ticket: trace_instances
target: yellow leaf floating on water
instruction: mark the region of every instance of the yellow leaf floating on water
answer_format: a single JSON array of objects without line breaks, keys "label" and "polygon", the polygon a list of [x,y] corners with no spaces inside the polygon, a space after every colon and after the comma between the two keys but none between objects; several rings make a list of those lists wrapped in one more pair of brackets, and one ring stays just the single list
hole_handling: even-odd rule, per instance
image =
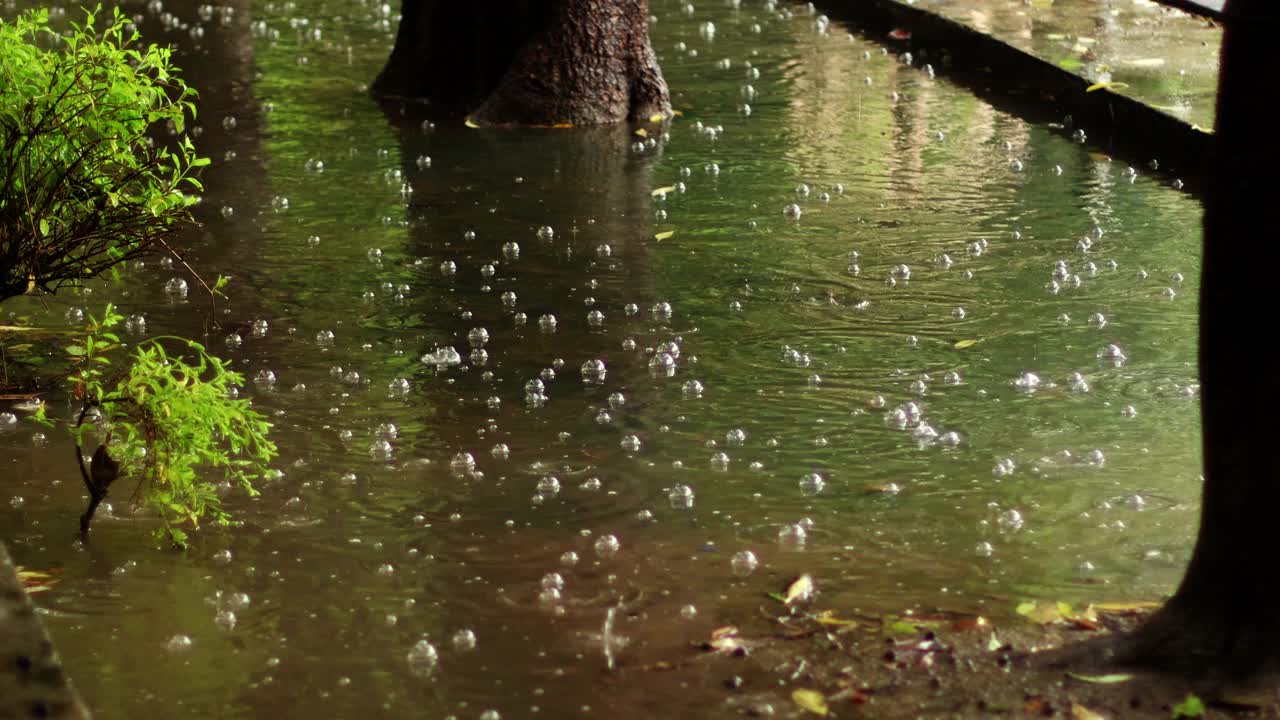
[{"label": "yellow leaf floating on water", "polygon": [[657,197],[661,195],[664,195],[675,190],[675,186],[664,186],[655,189],[651,191],[651,197]]},{"label": "yellow leaf floating on water", "polygon": [[654,236],[656,240],[660,241],[668,239],[674,236],[675,231],[665,231],[658,233]]},{"label": "yellow leaf floating on water", "polygon": [[1120,82],[1101,81],[1093,84],[1086,88],[1086,92],[1094,92],[1101,89],[1116,90],[1124,89],[1129,87],[1128,83]]},{"label": "yellow leaf floating on water", "polygon": [[49,590],[49,589],[60,580],[55,573],[24,569],[21,565],[17,567],[17,574],[20,582],[26,590],[28,594],[32,594]]},{"label": "yellow leaf floating on water", "polygon": [[1110,613],[1131,613],[1155,609],[1161,606],[1159,603],[1150,601],[1137,601],[1139,602],[1121,603],[1116,602],[1108,603],[1095,603],[1092,607],[1099,611]]},{"label": "yellow leaf floating on water", "polygon": [[813,619],[820,624],[826,626],[835,626],[852,627],[858,625],[857,621],[844,619],[835,616],[833,610],[824,610],[813,616]]},{"label": "yellow leaf floating on water", "polygon": [[811,597],[815,588],[812,576],[806,573],[801,575],[788,586],[784,599],[784,604],[789,605],[795,602],[799,601],[803,602]]},{"label": "yellow leaf floating on water", "polygon": [[798,706],[809,712],[822,716],[827,716],[830,712],[824,695],[819,691],[808,689],[795,689],[792,694],[792,700]]},{"label": "yellow leaf floating on water", "polygon": [[975,339],[967,339],[956,342],[953,347],[956,349],[961,350],[966,349],[973,346],[979,341]]},{"label": "yellow leaf floating on water", "polygon": [[1071,708],[1071,720],[1106,720],[1104,716],[1076,703],[1072,703]]},{"label": "yellow leaf floating on water", "polygon": [[713,630],[707,648],[713,650],[725,652],[732,652],[742,646],[742,643],[738,636],[739,629],[735,626],[725,626]]},{"label": "yellow leaf floating on water", "polygon": [[1067,672],[1067,676],[1080,681],[1096,684],[1116,684],[1126,682],[1134,678],[1134,675],[1122,673],[1099,675],[1085,675]]},{"label": "yellow leaf floating on water", "polygon": [[642,137],[648,137],[648,131],[644,128],[639,128],[634,131],[635,135]]},{"label": "yellow leaf floating on water", "polygon": [[481,127],[477,124],[468,116],[464,121],[464,125],[469,128],[477,129]]},{"label": "yellow leaf floating on water", "polygon": [[668,117],[662,113],[656,113],[651,115],[649,119],[650,122],[657,123],[665,121]]}]

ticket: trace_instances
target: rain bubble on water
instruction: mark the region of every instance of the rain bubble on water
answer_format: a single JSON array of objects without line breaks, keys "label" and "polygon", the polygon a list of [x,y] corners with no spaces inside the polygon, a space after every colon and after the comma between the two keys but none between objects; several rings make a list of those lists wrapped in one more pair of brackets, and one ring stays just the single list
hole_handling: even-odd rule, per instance
[{"label": "rain bubble on water", "polygon": [[752,573],[758,567],[759,562],[755,554],[749,550],[743,550],[734,554],[731,560],[731,568],[734,574],[740,577],[744,577]]},{"label": "rain bubble on water", "polygon": [[170,638],[166,644],[166,650],[172,654],[178,654],[188,652],[193,646],[193,641],[189,636],[182,634],[176,634]]},{"label": "rain bubble on water", "polygon": [[408,652],[407,657],[411,672],[418,677],[429,675],[436,667],[438,663],[438,653],[435,647],[425,638],[418,641]]},{"label": "rain bubble on water", "polygon": [[620,543],[614,535],[604,535],[597,539],[593,546],[596,554],[602,558],[610,558],[617,554],[620,548]]},{"label": "rain bubble on water", "polygon": [[823,477],[817,473],[808,473],[802,477],[798,484],[802,495],[811,496],[819,494],[824,488],[826,483]]}]

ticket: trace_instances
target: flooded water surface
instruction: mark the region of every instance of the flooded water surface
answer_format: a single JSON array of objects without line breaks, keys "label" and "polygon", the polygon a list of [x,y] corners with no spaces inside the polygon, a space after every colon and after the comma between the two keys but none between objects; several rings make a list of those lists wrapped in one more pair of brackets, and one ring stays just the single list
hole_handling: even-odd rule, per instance
[{"label": "flooded water surface", "polygon": [[[152,519],[130,509],[128,484],[115,490],[87,549],[73,539],[84,498],[68,438],[24,420],[0,428],[0,533],[21,565],[63,568],[60,584],[37,598],[71,675],[98,717],[461,718],[723,716],[728,658],[686,663],[714,627],[746,621],[796,574],[812,573],[823,606],[868,614],[949,611],[1008,617],[1021,600],[1156,600],[1177,582],[1196,526],[1200,460],[1195,343],[1201,207],[1172,180],[1095,153],[1068,128],[1028,124],[937,78],[924,60],[893,55],[798,4],[654,1],[651,33],[681,116],[663,125],[599,129],[481,130],[433,125],[420,108],[380,107],[363,92],[390,48],[395,10],[377,3],[341,0],[170,6],[130,5],[146,37],[177,42],[189,82],[201,90],[198,147],[213,159],[187,257],[205,276],[230,275],[229,297],[214,308],[194,289],[182,300],[164,288],[181,270],[153,259],[81,294],[5,303],[5,320],[66,328],[69,308],[97,314],[108,300],[146,321],[130,338],[173,333],[202,339],[247,376],[242,393],[273,420],[280,473],[253,498],[229,488],[224,501],[239,525],[201,529],[185,553],[155,548]],[[78,411],[66,396],[48,399],[53,416]],[[676,672],[646,672],[660,662],[683,663]]]}]

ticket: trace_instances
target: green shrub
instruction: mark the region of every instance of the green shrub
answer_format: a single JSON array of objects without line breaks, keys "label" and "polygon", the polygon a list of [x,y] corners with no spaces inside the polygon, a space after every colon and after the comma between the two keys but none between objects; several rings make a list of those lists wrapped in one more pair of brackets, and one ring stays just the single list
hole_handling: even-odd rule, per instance
[{"label": "green shrub", "polygon": [[[98,10],[86,12],[86,20],[61,36],[49,27],[47,10],[32,11],[9,23],[0,22],[0,300],[39,289],[47,292],[94,277],[139,254],[168,247],[166,240],[190,217],[188,209],[196,200],[182,189],[200,187],[190,171],[209,162],[197,156],[183,129],[188,116],[194,117],[193,92],[177,75],[167,48],[140,46],[127,18],[117,8],[103,29],[95,26]],[[182,137],[168,146],[154,142],[147,132],[159,127],[167,127]]]},{"label": "green shrub", "polygon": [[[244,399],[233,397],[243,378],[194,341],[172,337],[152,337],[133,348],[122,368],[115,367],[121,353],[120,339],[111,330],[124,319],[110,304],[101,320],[91,317],[83,341],[68,347],[67,352],[81,361],[76,372],[68,377],[72,392],[84,405],[72,429],[77,439],[77,455],[92,501],[81,525],[86,534],[93,510],[117,476],[138,481],[133,496],[158,515],[164,525],[159,534],[179,546],[186,545],[185,527],[196,527],[203,518],[224,525],[230,518],[221,507],[215,480],[229,480],[254,496],[253,481],[270,472],[267,465],[276,456],[276,446],[267,437],[271,424]],[[82,446],[89,432],[104,436],[92,463],[92,472],[84,467]],[[41,408],[36,420],[49,423]]]}]

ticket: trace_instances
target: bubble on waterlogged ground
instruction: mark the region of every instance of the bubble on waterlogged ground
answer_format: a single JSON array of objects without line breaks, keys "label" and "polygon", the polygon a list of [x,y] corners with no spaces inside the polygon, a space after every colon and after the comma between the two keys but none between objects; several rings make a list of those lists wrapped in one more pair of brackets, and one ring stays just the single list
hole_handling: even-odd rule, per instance
[{"label": "bubble on waterlogged ground", "polygon": [[193,641],[189,636],[182,634],[175,634],[166,642],[166,650],[172,654],[181,654],[190,651],[193,646]]},{"label": "bubble on waterlogged ground", "polygon": [[692,507],[695,501],[695,494],[692,488],[687,485],[677,484],[668,492],[668,498],[670,505],[673,509],[688,509]]},{"label": "bubble on waterlogged ground", "polygon": [[433,365],[439,368],[454,366],[460,364],[462,359],[460,355],[453,346],[446,346],[425,354],[420,358],[421,362],[428,365]]},{"label": "bubble on waterlogged ground", "polygon": [[277,379],[273,371],[266,369],[262,369],[254,377],[254,383],[261,388],[266,389],[272,388],[275,384]]},{"label": "bubble on waterlogged ground", "polygon": [[489,332],[483,327],[471,328],[467,336],[469,344],[474,348],[483,348],[489,339]]},{"label": "bubble on waterlogged ground", "polygon": [[633,434],[625,435],[620,442],[620,447],[625,451],[631,453],[639,452],[642,447],[642,442],[639,437]]},{"label": "bubble on waterlogged ground", "polygon": [[559,480],[556,477],[548,475],[540,479],[537,484],[535,491],[537,495],[543,498],[553,497],[559,493],[561,488]]},{"label": "bubble on waterlogged ground", "polygon": [[369,454],[375,459],[385,460],[391,458],[394,452],[394,448],[388,440],[380,438],[374,441],[369,448]]},{"label": "bubble on waterlogged ground", "polygon": [[1068,385],[1071,391],[1079,393],[1086,393],[1090,391],[1090,386],[1086,378],[1080,372],[1073,372],[1068,378]]},{"label": "bubble on waterlogged ground", "polygon": [[994,547],[990,542],[982,541],[977,543],[974,550],[976,556],[984,558],[990,558],[994,553]]},{"label": "bubble on waterlogged ground", "polygon": [[650,311],[651,317],[656,321],[668,321],[672,318],[673,310],[671,304],[665,301],[661,301],[651,306]]},{"label": "bubble on waterlogged ground", "polygon": [[451,639],[451,643],[455,651],[460,652],[468,652],[475,649],[477,641],[474,631],[467,629],[460,629],[454,633]]},{"label": "bubble on waterlogged ground", "polygon": [[616,555],[620,548],[620,541],[613,535],[604,535],[597,539],[593,546],[596,555],[602,558],[610,558]]},{"label": "bubble on waterlogged ground", "polygon": [[588,313],[586,320],[589,326],[596,330],[602,327],[605,321],[605,316],[600,310],[593,310]]},{"label": "bubble on waterlogged ground", "polygon": [[1110,344],[1095,353],[1098,359],[1118,367],[1122,366],[1126,362],[1127,357],[1123,350],[1117,345]]},{"label": "bubble on waterlogged ground", "polygon": [[796,549],[802,548],[805,544],[807,539],[807,531],[805,527],[798,523],[785,525],[778,532],[778,540],[779,544],[785,547]]},{"label": "bubble on waterlogged ground", "polygon": [[127,318],[125,326],[126,331],[136,335],[145,333],[146,329],[146,318],[140,314],[133,314]]},{"label": "bubble on waterlogged ground", "polygon": [[450,462],[450,469],[452,474],[456,476],[462,476],[471,474],[474,471],[476,464],[475,458],[468,452],[461,452],[454,455]]},{"label": "bubble on waterlogged ground", "polygon": [[332,346],[335,341],[335,334],[330,330],[321,330],[315,335],[315,340],[318,345],[325,346]]},{"label": "bubble on waterlogged ground", "polygon": [[604,382],[606,375],[606,367],[604,361],[599,359],[592,359],[583,363],[580,371],[583,382],[590,384],[600,384]]},{"label": "bubble on waterlogged ground", "polygon": [[11,412],[0,412],[0,430],[5,430],[10,429],[17,424],[18,420],[17,416]]},{"label": "bubble on waterlogged ground", "polygon": [[698,613],[696,606],[688,604],[681,607],[679,611],[680,617],[685,620],[692,620],[696,618]]},{"label": "bubble on waterlogged ground", "polygon": [[418,641],[407,653],[407,661],[410,667],[410,672],[416,676],[423,677],[431,674],[437,666],[439,657],[436,648],[425,638]]},{"label": "bubble on waterlogged ground", "polygon": [[263,338],[269,333],[269,323],[264,319],[255,319],[251,325],[251,335],[255,338]]},{"label": "bubble on waterlogged ground", "polygon": [[510,454],[510,448],[504,443],[498,443],[491,448],[490,453],[493,458],[500,460],[504,460],[508,458]]},{"label": "bubble on waterlogged ground", "polygon": [[722,472],[727,470],[731,462],[729,456],[723,452],[719,452],[712,455],[710,459],[710,465],[713,470]]},{"label": "bubble on waterlogged ground", "polygon": [[1016,509],[1010,509],[1001,513],[997,519],[998,526],[1003,530],[1011,532],[1021,530],[1025,524],[1024,516]]},{"label": "bubble on waterlogged ground", "polygon": [[555,233],[554,229],[550,226],[543,226],[538,229],[536,234],[539,240],[548,241],[554,239]]},{"label": "bubble on waterlogged ground", "polygon": [[675,360],[669,353],[659,352],[654,355],[650,360],[648,364],[650,375],[653,377],[671,377],[675,374],[676,368],[676,364]]},{"label": "bubble on waterlogged ground", "polygon": [[754,552],[747,550],[743,550],[734,554],[730,562],[732,572],[739,577],[744,577],[751,574],[758,567],[759,562]]},{"label": "bubble on waterlogged ground", "polygon": [[184,279],[175,277],[167,281],[164,287],[165,294],[172,300],[176,300],[186,298],[188,293],[188,287],[187,283]]},{"label": "bubble on waterlogged ground", "polygon": [[555,316],[551,314],[545,314],[539,317],[538,326],[541,332],[546,333],[554,332],[557,326],[557,320]]},{"label": "bubble on waterlogged ground", "polygon": [[1021,391],[1030,392],[1034,391],[1041,387],[1042,382],[1040,378],[1037,374],[1030,372],[1025,372],[1013,381],[1014,387]]},{"label": "bubble on waterlogged ground", "polygon": [[388,395],[392,397],[402,397],[408,393],[411,387],[410,381],[404,378],[395,378],[388,383]]},{"label": "bubble on waterlogged ground", "polygon": [[559,559],[560,565],[567,567],[572,567],[577,565],[580,559],[578,554],[573,551],[567,551],[562,553]]},{"label": "bubble on waterlogged ground", "polygon": [[825,479],[818,473],[808,473],[802,477],[799,483],[799,487],[802,494],[808,496],[813,496],[819,494],[825,487]]}]

